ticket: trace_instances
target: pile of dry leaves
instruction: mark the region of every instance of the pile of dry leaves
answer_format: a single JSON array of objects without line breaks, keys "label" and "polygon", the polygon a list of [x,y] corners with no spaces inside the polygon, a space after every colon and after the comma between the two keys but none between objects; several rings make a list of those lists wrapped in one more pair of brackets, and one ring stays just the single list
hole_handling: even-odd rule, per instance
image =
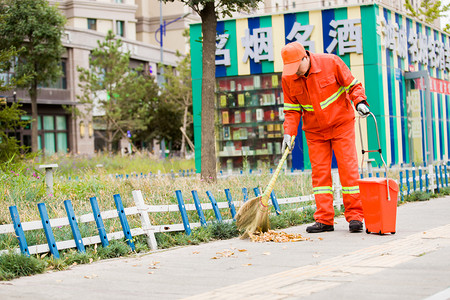
[{"label": "pile of dry leaves", "polygon": [[270,231],[264,233],[260,232],[256,232],[256,233],[250,235],[252,242],[278,242],[276,243],[292,242],[305,241],[310,239],[306,238],[299,234],[289,234],[285,232],[281,231],[282,232],[277,232],[272,230],[268,230]]}]

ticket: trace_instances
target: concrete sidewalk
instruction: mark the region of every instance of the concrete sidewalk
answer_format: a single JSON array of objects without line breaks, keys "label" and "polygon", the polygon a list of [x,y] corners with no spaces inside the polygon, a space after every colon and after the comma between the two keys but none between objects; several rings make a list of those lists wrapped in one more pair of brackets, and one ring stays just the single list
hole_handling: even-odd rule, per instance
[{"label": "concrete sidewalk", "polygon": [[363,233],[348,233],[348,222],[341,218],[336,220],[335,231],[321,234],[309,234],[305,232],[306,225],[289,228],[284,232],[299,233],[311,239],[307,241],[290,243],[253,243],[248,240],[235,239],[154,252],[147,255],[102,261],[87,265],[80,265],[65,271],[48,273],[0,283],[0,299],[46,299],[50,298],[65,299],[83,298],[90,299],[181,299],[185,298],[198,299],[378,299],[450,299],[450,197],[402,205],[398,209],[396,234],[382,236]]}]

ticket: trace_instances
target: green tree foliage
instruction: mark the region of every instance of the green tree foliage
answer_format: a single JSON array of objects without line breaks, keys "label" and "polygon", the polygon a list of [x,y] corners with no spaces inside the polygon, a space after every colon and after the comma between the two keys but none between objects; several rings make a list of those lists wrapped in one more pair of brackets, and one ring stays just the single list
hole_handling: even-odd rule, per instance
[{"label": "green tree foliage", "polygon": [[[201,17],[202,25],[202,41],[203,45],[202,52],[202,98],[201,121],[202,132],[201,137],[201,177],[206,181],[217,181],[216,159],[215,138],[215,110],[214,106],[215,96],[215,61],[216,39],[216,31],[217,21],[219,17],[231,17],[233,12],[244,12],[256,7],[260,0],[178,0],[190,7]],[[161,0],[165,2],[173,2],[177,0]]]},{"label": "green tree foliage", "polygon": [[[181,54],[177,52],[177,57],[181,59],[178,64],[175,70],[171,70],[171,67],[166,67],[164,73],[165,81],[164,86],[164,90],[162,98],[169,102],[174,103],[173,108],[176,109],[177,113],[182,115],[182,121],[178,130],[182,130],[188,137],[192,135],[192,126],[193,121],[192,116],[192,93],[191,70],[191,62],[189,54],[182,58]],[[185,158],[186,150],[186,136],[182,133],[181,140],[181,144],[180,148],[181,156]],[[166,108],[170,107],[169,105],[165,105]]]},{"label": "green tree foliage", "polygon": [[121,39],[115,39],[115,35],[110,30],[103,41],[98,40],[98,47],[92,51],[90,59],[90,69],[78,68],[80,84],[83,93],[78,97],[80,103],[86,105],[86,112],[91,113],[94,108],[102,112],[101,120],[105,130],[105,134],[99,133],[106,143],[108,151],[112,151],[112,143],[121,137],[127,139],[127,131],[133,132],[146,130],[149,121],[152,117],[153,103],[158,98],[158,88],[153,77],[141,68],[133,69],[129,66],[130,54],[123,51],[123,44]]},{"label": "green tree foliage", "polygon": [[413,7],[410,0],[406,0],[404,5],[407,10],[409,15],[427,23],[433,23],[436,19],[445,15],[444,13],[450,10],[450,4],[442,5],[442,1],[428,0],[423,0],[421,1],[419,9],[417,10]]},{"label": "green tree foliage", "polygon": [[[14,135],[14,130],[29,125],[28,121],[21,120],[21,116],[27,114],[19,108],[22,106],[18,103],[8,103],[7,99],[2,97],[0,100],[0,162],[3,163],[12,159],[19,157],[20,153],[26,151],[28,147],[20,146]],[[9,70],[11,60],[19,53],[13,49],[5,51],[0,51],[0,73],[3,73]],[[4,82],[0,77],[0,93],[9,90],[17,83],[17,79],[22,82],[28,78],[15,78],[13,77],[10,82]]]},{"label": "green tree foliage", "polygon": [[19,54],[17,60],[12,60],[15,74],[18,77],[28,74],[28,80],[17,86],[27,88],[31,100],[32,114],[32,151],[36,152],[38,148],[37,138],[38,112],[37,108],[38,86],[50,82],[56,81],[62,75],[60,64],[61,55],[64,49],[61,40],[62,34],[64,30],[65,18],[56,8],[49,5],[48,1],[44,0],[0,0],[0,15],[2,16],[0,24],[0,50],[6,50],[12,47],[16,49],[23,49]]}]

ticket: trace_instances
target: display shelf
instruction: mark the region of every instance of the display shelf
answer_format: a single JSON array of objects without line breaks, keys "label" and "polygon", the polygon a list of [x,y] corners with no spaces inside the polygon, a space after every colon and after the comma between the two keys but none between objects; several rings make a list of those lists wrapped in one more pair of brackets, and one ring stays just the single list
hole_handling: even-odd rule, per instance
[{"label": "display shelf", "polygon": [[281,146],[283,135],[283,124],[284,118],[283,103],[284,99],[281,84],[281,74],[262,74],[247,76],[217,78],[216,109],[218,118],[217,131],[217,154],[221,168],[242,168],[245,162],[252,168],[258,167],[263,164],[274,165],[281,156]]}]

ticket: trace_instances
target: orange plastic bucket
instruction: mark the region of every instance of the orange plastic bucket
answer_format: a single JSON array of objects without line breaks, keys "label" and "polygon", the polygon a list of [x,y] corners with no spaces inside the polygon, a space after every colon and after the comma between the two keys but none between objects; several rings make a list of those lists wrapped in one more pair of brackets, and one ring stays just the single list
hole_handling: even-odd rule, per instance
[{"label": "orange plastic bucket", "polygon": [[359,179],[358,181],[360,189],[360,196],[362,203],[366,229],[366,233],[374,233],[383,234],[388,233],[395,234],[396,230],[397,200],[399,188],[397,183],[393,179],[389,179],[389,188],[390,200],[388,199],[387,190],[387,178],[371,178]]}]

